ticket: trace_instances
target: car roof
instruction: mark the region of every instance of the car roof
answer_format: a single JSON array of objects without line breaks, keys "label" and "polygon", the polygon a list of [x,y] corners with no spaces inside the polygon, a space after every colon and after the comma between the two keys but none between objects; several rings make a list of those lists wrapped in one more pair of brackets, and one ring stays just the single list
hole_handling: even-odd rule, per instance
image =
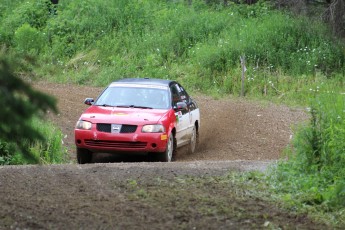
[{"label": "car roof", "polygon": [[169,86],[173,83],[177,83],[175,81],[163,79],[145,78],[123,78],[125,79],[120,79],[116,81],[112,82],[112,84],[120,83],[131,84],[148,85],[166,86],[170,87]]}]

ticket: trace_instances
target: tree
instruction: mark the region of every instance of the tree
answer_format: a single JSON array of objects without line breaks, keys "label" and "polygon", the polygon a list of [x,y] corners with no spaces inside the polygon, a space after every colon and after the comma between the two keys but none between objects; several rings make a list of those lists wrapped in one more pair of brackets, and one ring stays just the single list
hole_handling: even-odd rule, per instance
[{"label": "tree", "polygon": [[[316,17],[321,18],[330,25],[332,29],[334,34],[338,36],[345,36],[345,0],[273,0],[270,1],[278,8],[287,8],[293,12],[297,14],[301,14]],[[317,10],[318,8],[323,10],[320,12]]]},{"label": "tree", "polygon": [[334,34],[341,36],[345,36],[345,4],[344,0],[331,0],[333,1],[328,1],[328,7],[323,16],[324,19],[328,22],[329,22],[332,28]]},{"label": "tree", "polygon": [[[14,63],[9,63],[8,58],[6,58],[0,52],[0,122],[0,138],[1,142],[14,142],[26,159],[34,159],[24,143],[24,139],[30,142],[38,140],[44,140],[44,136],[32,127],[29,122],[33,116],[38,116],[42,117],[45,112],[50,109],[54,112],[57,112],[56,99],[39,91],[33,89],[29,84],[25,82],[15,74],[13,69]],[[0,158],[2,153],[0,148]]]}]

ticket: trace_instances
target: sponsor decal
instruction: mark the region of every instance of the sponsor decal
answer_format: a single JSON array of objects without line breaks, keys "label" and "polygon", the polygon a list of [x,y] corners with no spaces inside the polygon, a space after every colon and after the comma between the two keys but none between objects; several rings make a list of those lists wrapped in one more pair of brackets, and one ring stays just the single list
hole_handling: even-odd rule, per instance
[{"label": "sponsor decal", "polygon": [[175,112],[176,117],[176,121],[179,122],[180,120],[181,117],[182,119],[182,112],[180,111],[176,113]]},{"label": "sponsor decal", "polygon": [[126,116],[129,114],[125,113],[121,113],[121,112],[116,113],[112,112],[112,115],[115,116]]}]

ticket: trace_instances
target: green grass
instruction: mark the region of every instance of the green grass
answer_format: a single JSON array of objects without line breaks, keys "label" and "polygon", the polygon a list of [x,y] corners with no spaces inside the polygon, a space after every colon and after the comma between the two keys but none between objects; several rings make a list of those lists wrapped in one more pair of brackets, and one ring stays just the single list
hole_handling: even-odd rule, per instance
[{"label": "green grass", "polygon": [[[127,1],[121,0],[110,2],[105,0],[91,1],[76,0],[72,2],[63,1],[59,4],[57,14],[52,16],[42,0],[36,1],[30,0],[11,3],[0,18],[0,42],[13,52],[32,56],[38,60],[39,66],[33,69],[38,77],[59,82],[105,86],[113,80],[125,77],[147,77],[176,79],[181,81],[189,88],[212,94],[239,94],[241,70],[240,65],[240,56],[245,54],[247,66],[245,90],[247,96],[272,98],[277,96],[284,101],[298,101],[302,97],[306,98],[310,94],[302,92],[304,86],[314,85],[315,78],[325,78],[325,84],[334,79],[344,77],[344,44],[330,36],[328,28],[319,21],[313,21],[274,10],[268,3],[264,2],[251,6],[235,4],[225,7],[218,5],[208,6],[202,1],[195,0],[191,6],[186,5],[181,1]],[[294,97],[296,90],[299,95]]]},{"label": "green grass", "polygon": [[43,121],[37,118],[33,118],[30,122],[32,126],[42,134],[46,138],[42,141],[37,141],[33,143],[27,141],[25,144],[34,158],[30,159],[23,156],[20,151],[16,149],[15,141],[10,143],[0,142],[0,165],[11,165],[34,164],[53,164],[66,163],[70,161],[67,151],[62,144],[63,139],[63,135],[61,131],[55,126],[51,123],[47,121]]},{"label": "green grass", "polygon": [[272,191],[285,202],[290,209],[306,211],[314,214],[317,218],[326,219],[330,222],[333,221],[336,225],[345,226],[345,172],[344,168],[345,160],[345,97],[345,93],[333,92],[332,89],[321,87],[315,91],[310,99],[310,122],[297,128],[294,139],[291,145],[287,150],[288,161],[281,161],[268,177],[271,184]]}]

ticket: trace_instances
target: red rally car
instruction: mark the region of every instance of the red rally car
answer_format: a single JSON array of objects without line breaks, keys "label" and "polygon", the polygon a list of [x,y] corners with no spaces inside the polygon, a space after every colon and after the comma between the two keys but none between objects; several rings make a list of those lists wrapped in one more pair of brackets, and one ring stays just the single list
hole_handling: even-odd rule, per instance
[{"label": "red rally car", "polygon": [[194,152],[198,143],[200,124],[200,112],[197,103],[192,99],[181,85],[175,81],[158,79],[138,78],[128,78],[119,80],[111,83],[100,95],[96,100],[88,97],[84,103],[91,106],[82,114],[75,127],[75,140],[78,164],[91,163],[93,153],[101,152],[126,154],[132,152],[154,154],[158,156],[160,161],[168,162],[173,161],[177,148],[187,145],[190,153]]}]

